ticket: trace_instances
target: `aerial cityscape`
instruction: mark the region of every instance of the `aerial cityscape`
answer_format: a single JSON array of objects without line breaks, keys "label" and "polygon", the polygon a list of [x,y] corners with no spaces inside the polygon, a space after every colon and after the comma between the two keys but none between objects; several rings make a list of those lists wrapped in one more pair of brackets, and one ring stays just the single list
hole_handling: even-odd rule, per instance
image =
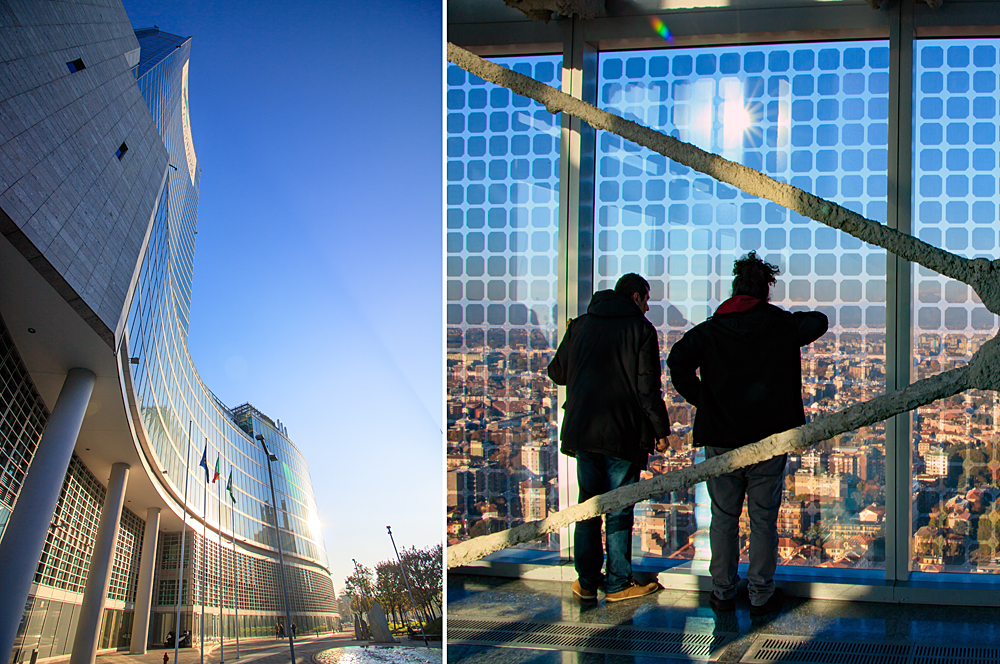
[{"label": "aerial cityscape", "polygon": [[[448,412],[448,536],[451,543],[544,517],[558,509],[557,390],[544,371],[554,351],[549,330],[511,331],[505,343],[500,330],[448,328],[447,366]],[[1000,509],[995,508],[1000,470],[1000,439],[994,427],[1000,402],[994,393],[973,391],[919,408],[912,416],[912,570],[919,571],[1000,572]],[[782,565],[863,569],[885,567],[885,426],[881,423],[815,445],[802,455],[790,455],[779,522],[779,553]],[[877,330],[862,332],[837,328],[802,351],[803,401],[809,419],[876,397],[885,389],[885,333]],[[701,558],[698,533],[709,525],[698,521],[697,490],[691,489],[637,505],[634,532],[635,555],[683,560]],[[964,363],[990,335],[918,333],[914,345],[914,381]],[[675,435],[685,439],[684,452],[653,455],[643,479],[691,465],[697,458],[689,443],[694,409],[670,388],[665,372],[665,395]],[[660,328],[662,358],[684,330]],[[745,561],[749,524],[745,510],[741,525],[742,556]],[[559,549],[555,535],[534,545],[534,549]]]}]

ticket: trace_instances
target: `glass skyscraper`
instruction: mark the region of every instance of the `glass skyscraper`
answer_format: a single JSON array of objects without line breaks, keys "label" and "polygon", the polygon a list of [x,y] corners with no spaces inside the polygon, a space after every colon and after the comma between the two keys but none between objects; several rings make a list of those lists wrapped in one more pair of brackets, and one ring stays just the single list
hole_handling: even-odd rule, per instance
[{"label": "glass skyscraper", "polygon": [[[307,463],[282,424],[248,403],[229,409],[202,382],[187,349],[200,175],[189,113],[188,86],[191,40],[152,28],[133,31],[121,6],[88,17],[112,37],[100,40],[82,28],[51,32],[45,26],[68,9],[53,1],[25,11],[21,23],[38,22],[32,38],[13,42],[4,57],[41,72],[29,81],[22,66],[4,68],[0,97],[10,121],[0,139],[5,154],[0,185],[4,238],[0,246],[0,508],[0,555],[7,608],[0,612],[0,646],[12,646],[13,661],[52,657],[82,649],[130,648],[134,653],[167,640],[180,600],[181,628],[199,636],[200,620],[191,620],[206,607],[206,638],[273,634],[276,623],[285,621],[277,551],[281,539],[292,617],[299,632],[335,628],[335,599]],[[272,505],[267,462],[258,434],[278,461],[272,463],[277,506]],[[51,504],[43,518],[27,513],[45,506]],[[79,636],[93,629],[97,639]]]}]

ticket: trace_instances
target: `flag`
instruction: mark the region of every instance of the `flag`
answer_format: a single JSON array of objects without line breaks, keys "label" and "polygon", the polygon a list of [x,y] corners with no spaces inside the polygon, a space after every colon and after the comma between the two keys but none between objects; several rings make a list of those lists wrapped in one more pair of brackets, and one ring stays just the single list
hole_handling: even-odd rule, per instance
[{"label": "flag", "polygon": [[214,475],[211,481],[214,483],[219,479],[220,475],[220,460],[217,456],[217,460],[216,462]]},{"label": "flag", "polygon": [[199,465],[205,469],[206,477],[206,483],[210,482],[209,481],[209,470],[207,462],[207,442],[205,449],[203,453],[203,456]]},{"label": "flag", "polygon": [[226,488],[230,495],[233,503],[235,504],[236,500],[235,496],[233,492],[232,479],[232,470],[231,468]]}]

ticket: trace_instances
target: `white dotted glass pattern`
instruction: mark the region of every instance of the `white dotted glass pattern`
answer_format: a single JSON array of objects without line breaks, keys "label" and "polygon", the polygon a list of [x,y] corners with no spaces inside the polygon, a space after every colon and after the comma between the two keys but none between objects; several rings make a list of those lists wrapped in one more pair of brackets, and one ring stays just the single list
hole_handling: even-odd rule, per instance
[{"label": "white dotted glass pattern", "polygon": [[[1000,147],[997,132],[997,77],[1000,70],[1000,39],[963,39],[959,40],[920,40],[915,43],[913,197],[913,233],[927,242],[961,256],[994,259],[997,255],[997,157]],[[995,392],[973,390],[920,408],[912,414],[912,480],[911,569],[915,571],[997,573],[1000,569],[1000,458],[1000,435],[996,423],[1000,415],[1000,400]],[[997,321],[969,286],[918,266],[913,273],[913,380],[917,380],[967,363],[975,351],[997,332]]]},{"label": "white dotted glass pattern", "polygon": [[[803,398],[808,417],[835,411],[885,392],[886,252],[772,203],[753,197],[603,131],[598,137],[594,262],[594,289],[611,288],[622,273],[638,272],[652,285],[649,319],[659,327],[662,359],[684,331],[707,318],[731,293],[733,260],[751,250],[780,267],[781,275],[772,292],[772,302],[789,310],[822,310],[830,319],[830,332],[803,350]],[[889,50],[886,41],[678,49],[602,54],[599,67],[599,104],[604,109],[652,127],[885,223],[887,194]],[[807,454],[790,456],[779,523],[779,554],[783,565],[855,569],[884,569],[884,425],[879,424],[815,445]],[[634,549],[642,556],[662,556],[701,565],[709,558],[707,491],[701,486],[637,506]],[[689,440],[694,411],[664,380],[674,433]],[[695,453],[668,454],[652,456],[646,477],[687,466],[695,461]],[[740,532],[744,563],[750,522],[744,510]]]},{"label": "white dotted glass pattern", "polygon": [[[557,391],[545,373],[556,346],[556,302],[560,128],[557,118],[533,101],[515,95],[450,65],[447,71],[447,213],[447,254],[448,526],[450,543],[543,517],[558,508],[556,411]],[[495,59],[498,64],[560,88],[561,56],[526,56]],[[555,534],[526,547],[548,549],[559,548]]]}]

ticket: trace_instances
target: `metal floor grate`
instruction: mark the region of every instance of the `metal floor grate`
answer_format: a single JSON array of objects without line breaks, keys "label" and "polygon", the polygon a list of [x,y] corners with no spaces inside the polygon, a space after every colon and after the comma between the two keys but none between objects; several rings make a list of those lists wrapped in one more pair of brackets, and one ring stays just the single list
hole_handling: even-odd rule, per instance
[{"label": "metal floor grate", "polygon": [[1000,660],[1000,647],[971,646],[914,645],[912,664],[997,664]]},{"label": "metal floor grate", "polygon": [[448,644],[456,644],[533,649],[558,650],[617,655],[640,655],[646,657],[660,657],[692,661],[714,661],[723,647],[738,635],[729,633],[695,633],[663,629],[560,622],[556,623],[508,622],[449,618],[447,625]]},{"label": "metal floor grate", "polygon": [[834,641],[798,636],[775,636],[759,637],[741,660],[742,664],[1000,664],[1000,647],[968,646],[875,642]]},{"label": "metal floor grate", "polygon": [[799,636],[775,636],[759,637],[740,661],[744,664],[782,664],[786,663],[805,664],[908,664],[910,659],[911,644],[903,644],[839,641],[825,640]]}]

